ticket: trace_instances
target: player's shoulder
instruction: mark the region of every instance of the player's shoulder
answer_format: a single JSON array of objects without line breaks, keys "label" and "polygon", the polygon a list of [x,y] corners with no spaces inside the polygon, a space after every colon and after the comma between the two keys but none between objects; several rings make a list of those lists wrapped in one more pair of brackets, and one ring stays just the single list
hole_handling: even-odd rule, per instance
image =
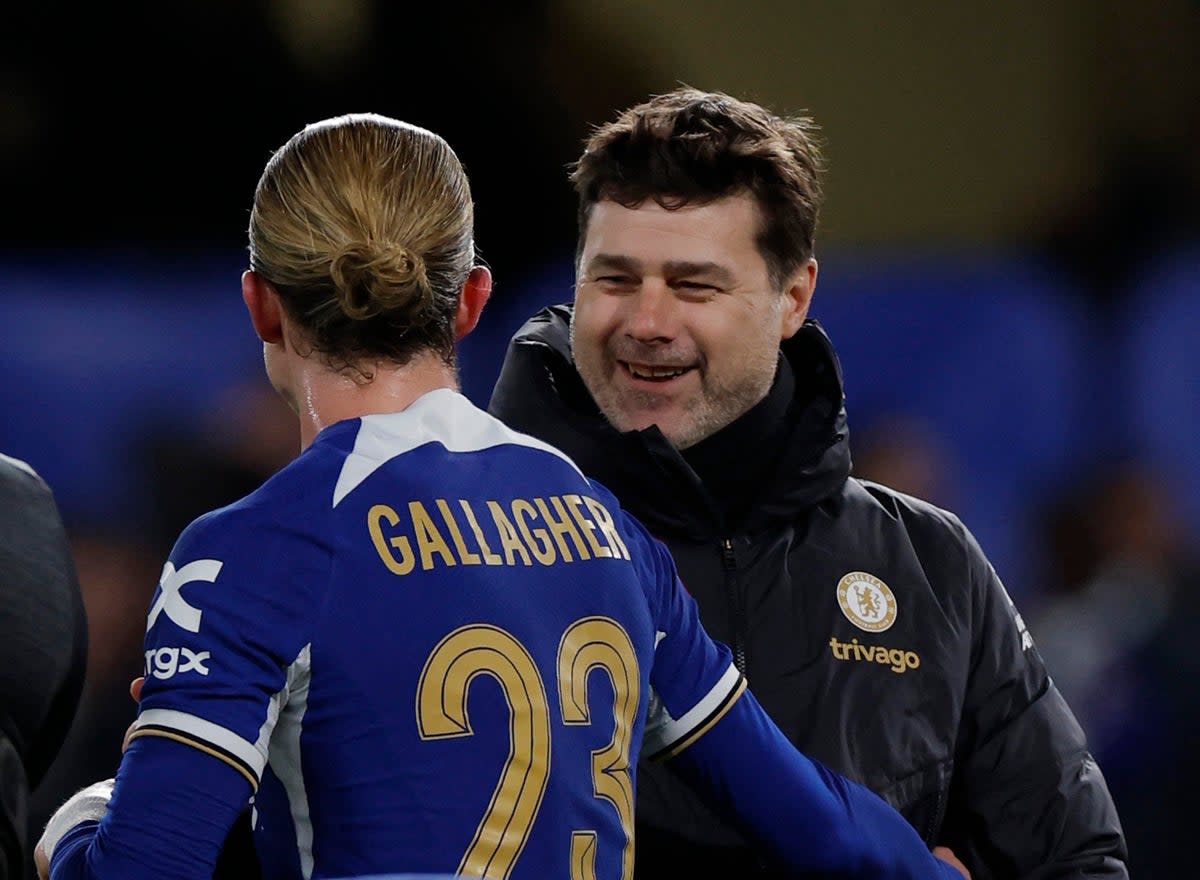
[{"label": "player's shoulder", "polygon": [[219,619],[243,620],[252,616],[260,627],[274,632],[280,620],[301,619],[321,604],[330,584],[333,548],[321,523],[279,508],[279,495],[261,488],[240,500],[197,517],[181,533],[170,552],[159,583],[162,590],[177,589],[182,585],[204,581],[217,586],[205,592],[205,610]]},{"label": "player's shoulder", "polygon": [[633,566],[645,596],[653,608],[657,607],[674,587],[677,576],[676,567],[670,552],[663,541],[652,534],[646,526],[633,514],[623,508],[618,498],[603,483],[588,477],[588,490],[604,516],[611,519],[623,542],[624,556]]},{"label": "player's shoulder", "polygon": [[385,466],[400,462],[410,469],[407,477],[415,486],[427,482],[444,484],[455,475],[438,468],[437,459],[483,454],[488,462],[486,477],[507,482],[569,473],[582,484],[586,478],[568,454],[539,439],[513,429],[449,387],[428,392],[402,411],[367,415],[357,420],[353,429],[336,437],[340,458],[332,498],[335,507]]},{"label": "player's shoulder", "polygon": [[561,462],[582,477],[582,472],[567,453],[537,437],[518,431],[485,410],[475,405],[460,393],[446,387],[426,394],[403,414],[406,418],[404,423],[414,445],[434,440],[453,452],[470,452],[501,448],[520,450],[528,454]]},{"label": "player's shoulder", "polygon": [[282,555],[287,552],[305,553],[321,545],[319,537],[324,530],[325,511],[329,509],[335,465],[321,451],[310,448],[270,477],[254,490],[236,501],[198,516],[181,532],[171,557],[193,555],[202,552],[212,555],[218,553],[248,555],[265,555],[270,549]]}]

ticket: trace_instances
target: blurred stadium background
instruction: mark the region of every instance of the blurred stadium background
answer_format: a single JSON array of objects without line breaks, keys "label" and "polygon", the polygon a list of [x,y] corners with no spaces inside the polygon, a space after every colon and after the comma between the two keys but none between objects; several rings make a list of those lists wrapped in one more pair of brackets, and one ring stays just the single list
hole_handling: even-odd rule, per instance
[{"label": "blurred stadium background", "polygon": [[780,112],[810,112],[822,126],[828,155],[827,202],[817,244],[822,269],[813,311],[842,353],[857,470],[959,512],[989,553],[1089,734],[1128,828],[1136,878],[1190,870],[1173,830],[1200,782],[1200,667],[1189,646],[1200,623],[1200,92],[1200,4],[1194,0],[985,4],[654,0],[407,4],[368,0],[185,0],[171,4],[29,4],[6,11],[0,46],[0,450],[31,462],[54,488],[73,535],[93,633],[87,695],[70,744],[35,801],[35,822],[69,790],[112,772],[133,707],[124,690],[139,668],[143,614],[170,542],[191,517],[248,491],[295,453],[294,426],[260,379],[260,351],[243,314],[238,285],[251,192],[269,152],[306,121],[363,109],[401,117],[445,134],[468,167],[478,204],[478,244],[498,281],[484,326],[462,347],[463,390],[484,405],[509,335],[540,306],[570,299],[575,204],[564,174],[590,124],[679,81],[760,101]]}]

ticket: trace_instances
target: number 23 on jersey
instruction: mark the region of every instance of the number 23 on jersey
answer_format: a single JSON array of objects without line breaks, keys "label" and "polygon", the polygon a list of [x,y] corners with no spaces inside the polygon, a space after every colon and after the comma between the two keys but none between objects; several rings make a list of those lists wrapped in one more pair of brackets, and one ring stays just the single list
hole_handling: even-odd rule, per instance
[{"label": "number 23 on jersey", "polygon": [[[459,627],[440,641],[427,658],[417,690],[416,717],[421,738],[429,740],[473,735],[466,701],[472,679],[484,673],[498,681],[511,712],[510,747],[490,802],[456,871],[461,875],[507,879],[521,853],[541,804],[550,770],[551,740],[550,710],[542,677],[526,647],[505,630],[484,623]],[[591,752],[593,795],[613,804],[624,833],[622,880],[629,880],[633,872],[633,786],[629,755],[640,699],[640,678],[635,650],[627,633],[616,621],[605,617],[586,617],[574,622],[564,631],[557,654],[557,696],[563,723],[584,726],[591,722],[587,699],[588,675],[599,666],[613,684],[615,729],[610,743]],[[595,880],[595,830],[573,830],[571,844],[571,880]]]}]

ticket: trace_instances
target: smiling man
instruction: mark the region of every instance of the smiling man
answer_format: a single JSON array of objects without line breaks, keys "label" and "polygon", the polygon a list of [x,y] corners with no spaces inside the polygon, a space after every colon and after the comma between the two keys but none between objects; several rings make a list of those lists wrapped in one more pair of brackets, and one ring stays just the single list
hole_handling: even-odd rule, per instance
[{"label": "smiling man", "polygon": [[643,430],[655,424],[677,449],[689,448],[747,412],[765,396],[777,372],[779,339],[793,336],[802,326],[816,277],[816,260],[805,259],[780,295],[753,238],[759,209],[750,194],[739,194],[718,201],[668,208],[652,201],[631,208],[606,199],[593,208],[581,258],[571,339],[576,366],[602,411],[619,431]]},{"label": "smiling man", "polygon": [[[767,712],[800,749],[878,792],[907,818],[929,845],[949,846],[977,878],[1126,878],[1125,847],[1115,809],[1077,722],[1054,686],[1001,582],[971,534],[951,512],[852,476],[840,367],[828,336],[807,314],[817,279],[814,239],[820,197],[820,159],[811,119],[782,119],[759,105],[683,87],[628,110],[593,134],[571,176],[580,200],[575,303],[543,309],[513,339],[489,409],[516,428],[565,450],[667,544],[710,634],[726,642]],[[706,809],[670,768],[642,765],[638,778],[637,880],[694,876],[771,877],[737,830]]]}]

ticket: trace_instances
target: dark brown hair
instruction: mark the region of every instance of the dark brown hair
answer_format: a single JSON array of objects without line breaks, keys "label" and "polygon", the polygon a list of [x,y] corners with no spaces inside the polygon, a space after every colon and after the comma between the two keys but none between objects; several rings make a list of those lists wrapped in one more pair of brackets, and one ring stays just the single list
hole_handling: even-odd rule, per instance
[{"label": "dark brown hair", "polygon": [[808,117],[781,118],[761,106],[720,93],[682,87],[624,111],[617,119],[594,130],[581,157],[573,164],[570,178],[579,197],[579,248],[583,244],[592,207],[604,198],[632,208],[650,198],[668,209],[748,192],[757,200],[763,220],[756,240],[775,284],[779,286],[812,255],[822,191],[819,178],[822,162],[815,123]]}]

